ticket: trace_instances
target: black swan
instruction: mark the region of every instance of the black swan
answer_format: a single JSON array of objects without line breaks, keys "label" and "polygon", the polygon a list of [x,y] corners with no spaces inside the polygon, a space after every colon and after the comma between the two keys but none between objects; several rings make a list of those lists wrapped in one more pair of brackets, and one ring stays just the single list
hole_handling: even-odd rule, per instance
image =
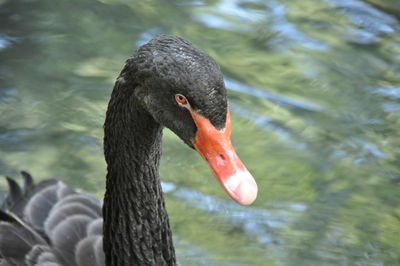
[{"label": "black swan", "polygon": [[218,65],[210,56],[196,48],[189,42],[177,36],[160,35],[138,49],[132,57],[128,59],[114,86],[106,115],[104,130],[104,152],[107,165],[106,190],[103,203],[91,195],[70,188],[63,183],[54,179],[44,180],[35,185],[31,176],[23,171],[24,183],[23,187],[8,177],[9,193],[0,211],[0,265],[84,266],[107,265],[177,265],[168,217],[165,207],[159,177],[159,166],[161,151],[162,129],[167,127],[180,137],[188,146],[198,151],[206,161],[229,196],[241,205],[249,205],[256,199],[258,185],[237,156],[230,141],[231,124],[223,77]]}]

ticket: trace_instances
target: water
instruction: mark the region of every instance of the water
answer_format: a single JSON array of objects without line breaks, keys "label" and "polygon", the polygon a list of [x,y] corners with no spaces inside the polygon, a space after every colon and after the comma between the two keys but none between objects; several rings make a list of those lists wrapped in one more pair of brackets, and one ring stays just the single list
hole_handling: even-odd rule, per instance
[{"label": "water", "polygon": [[71,1],[29,0],[0,0],[0,174],[16,176],[19,170],[29,170],[36,178],[57,177],[74,187],[84,189],[101,197],[104,189],[105,164],[102,153],[102,126],[106,107],[114,80],[123,66],[124,60],[140,45],[160,33],[176,34],[188,39],[215,58],[225,74],[232,114],[234,144],[239,155],[256,178],[260,189],[259,197],[252,207],[246,208],[236,205],[226,196],[200,157],[187,147],[169,131],[165,131],[161,173],[179,261],[187,265],[400,265],[400,23],[400,9],[396,0],[345,0],[305,0],[301,1],[277,0],[158,1],[90,0]]}]

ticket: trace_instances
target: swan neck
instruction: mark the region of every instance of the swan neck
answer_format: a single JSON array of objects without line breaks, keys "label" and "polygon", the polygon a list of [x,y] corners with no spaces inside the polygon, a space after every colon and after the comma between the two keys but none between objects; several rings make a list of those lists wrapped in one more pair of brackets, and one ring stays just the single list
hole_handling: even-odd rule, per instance
[{"label": "swan neck", "polygon": [[162,126],[154,120],[150,114],[144,110],[135,98],[134,93],[135,83],[124,77],[123,72],[115,85],[108,108],[105,124],[104,151],[107,164],[107,171],[106,188],[103,211],[104,221],[104,235],[103,244],[106,257],[106,265],[175,265],[175,256],[169,222],[163,198],[159,176],[159,165],[161,154]]}]

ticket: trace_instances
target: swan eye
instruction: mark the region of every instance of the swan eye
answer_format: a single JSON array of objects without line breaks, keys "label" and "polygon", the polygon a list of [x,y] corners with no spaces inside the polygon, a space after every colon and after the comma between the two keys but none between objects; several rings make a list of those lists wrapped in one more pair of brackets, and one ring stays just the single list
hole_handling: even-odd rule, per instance
[{"label": "swan eye", "polygon": [[188,101],[187,101],[186,97],[181,94],[176,94],[175,97],[176,102],[181,106],[186,107],[188,105]]}]

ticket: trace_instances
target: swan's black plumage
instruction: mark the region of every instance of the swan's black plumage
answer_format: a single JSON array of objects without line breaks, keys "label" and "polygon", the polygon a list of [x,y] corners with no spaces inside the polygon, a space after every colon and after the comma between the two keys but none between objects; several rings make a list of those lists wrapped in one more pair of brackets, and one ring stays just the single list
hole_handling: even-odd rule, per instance
[{"label": "swan's black plumage", "polygon": [[[104,265],[104,253],[102,249],[102,232],[101,201],[86,193],[72,190],[63,183],[54,179],[45,180],[35,185],[31,176],[27,172],[22,172],[24,179],[24,185],[22,189],[12,178],[7,178],[10,187],[10,191],[0,213],[0,265],[30,265],[45,265],[49,266],[64,265],[89,265],[82,262],[82,258],[91,258],[93,265]],[[91,247],[85,249],[85,243],[90,243]]]},{"label": "swan's black plumage", "polygon": [[104,128],[104,152],[107,165],[106,190],[103,207],[99,200],[83,192],[72,190],[63,183],[54,179],[43,181],[34,185],[30,174],[23,173],[25,183],[22,188],[11,179],[8,179],[10,193],[0,214],[0,265],[81,265],[176,265],[175,253],[167,214],[163,198],[159,177],[159,164],[161,153],[162,127],[168,127],[191,147],[197,128],[188,110],[179,107],[173,96],[177,93],[185,95],[194,110],[206,118],[218,129],[225,127],[227,112],[226,92],[221,71],[213,59],[183,39],[175,36],[160,35],[138,49],[127,62],[115,84],[108,107]]}]

